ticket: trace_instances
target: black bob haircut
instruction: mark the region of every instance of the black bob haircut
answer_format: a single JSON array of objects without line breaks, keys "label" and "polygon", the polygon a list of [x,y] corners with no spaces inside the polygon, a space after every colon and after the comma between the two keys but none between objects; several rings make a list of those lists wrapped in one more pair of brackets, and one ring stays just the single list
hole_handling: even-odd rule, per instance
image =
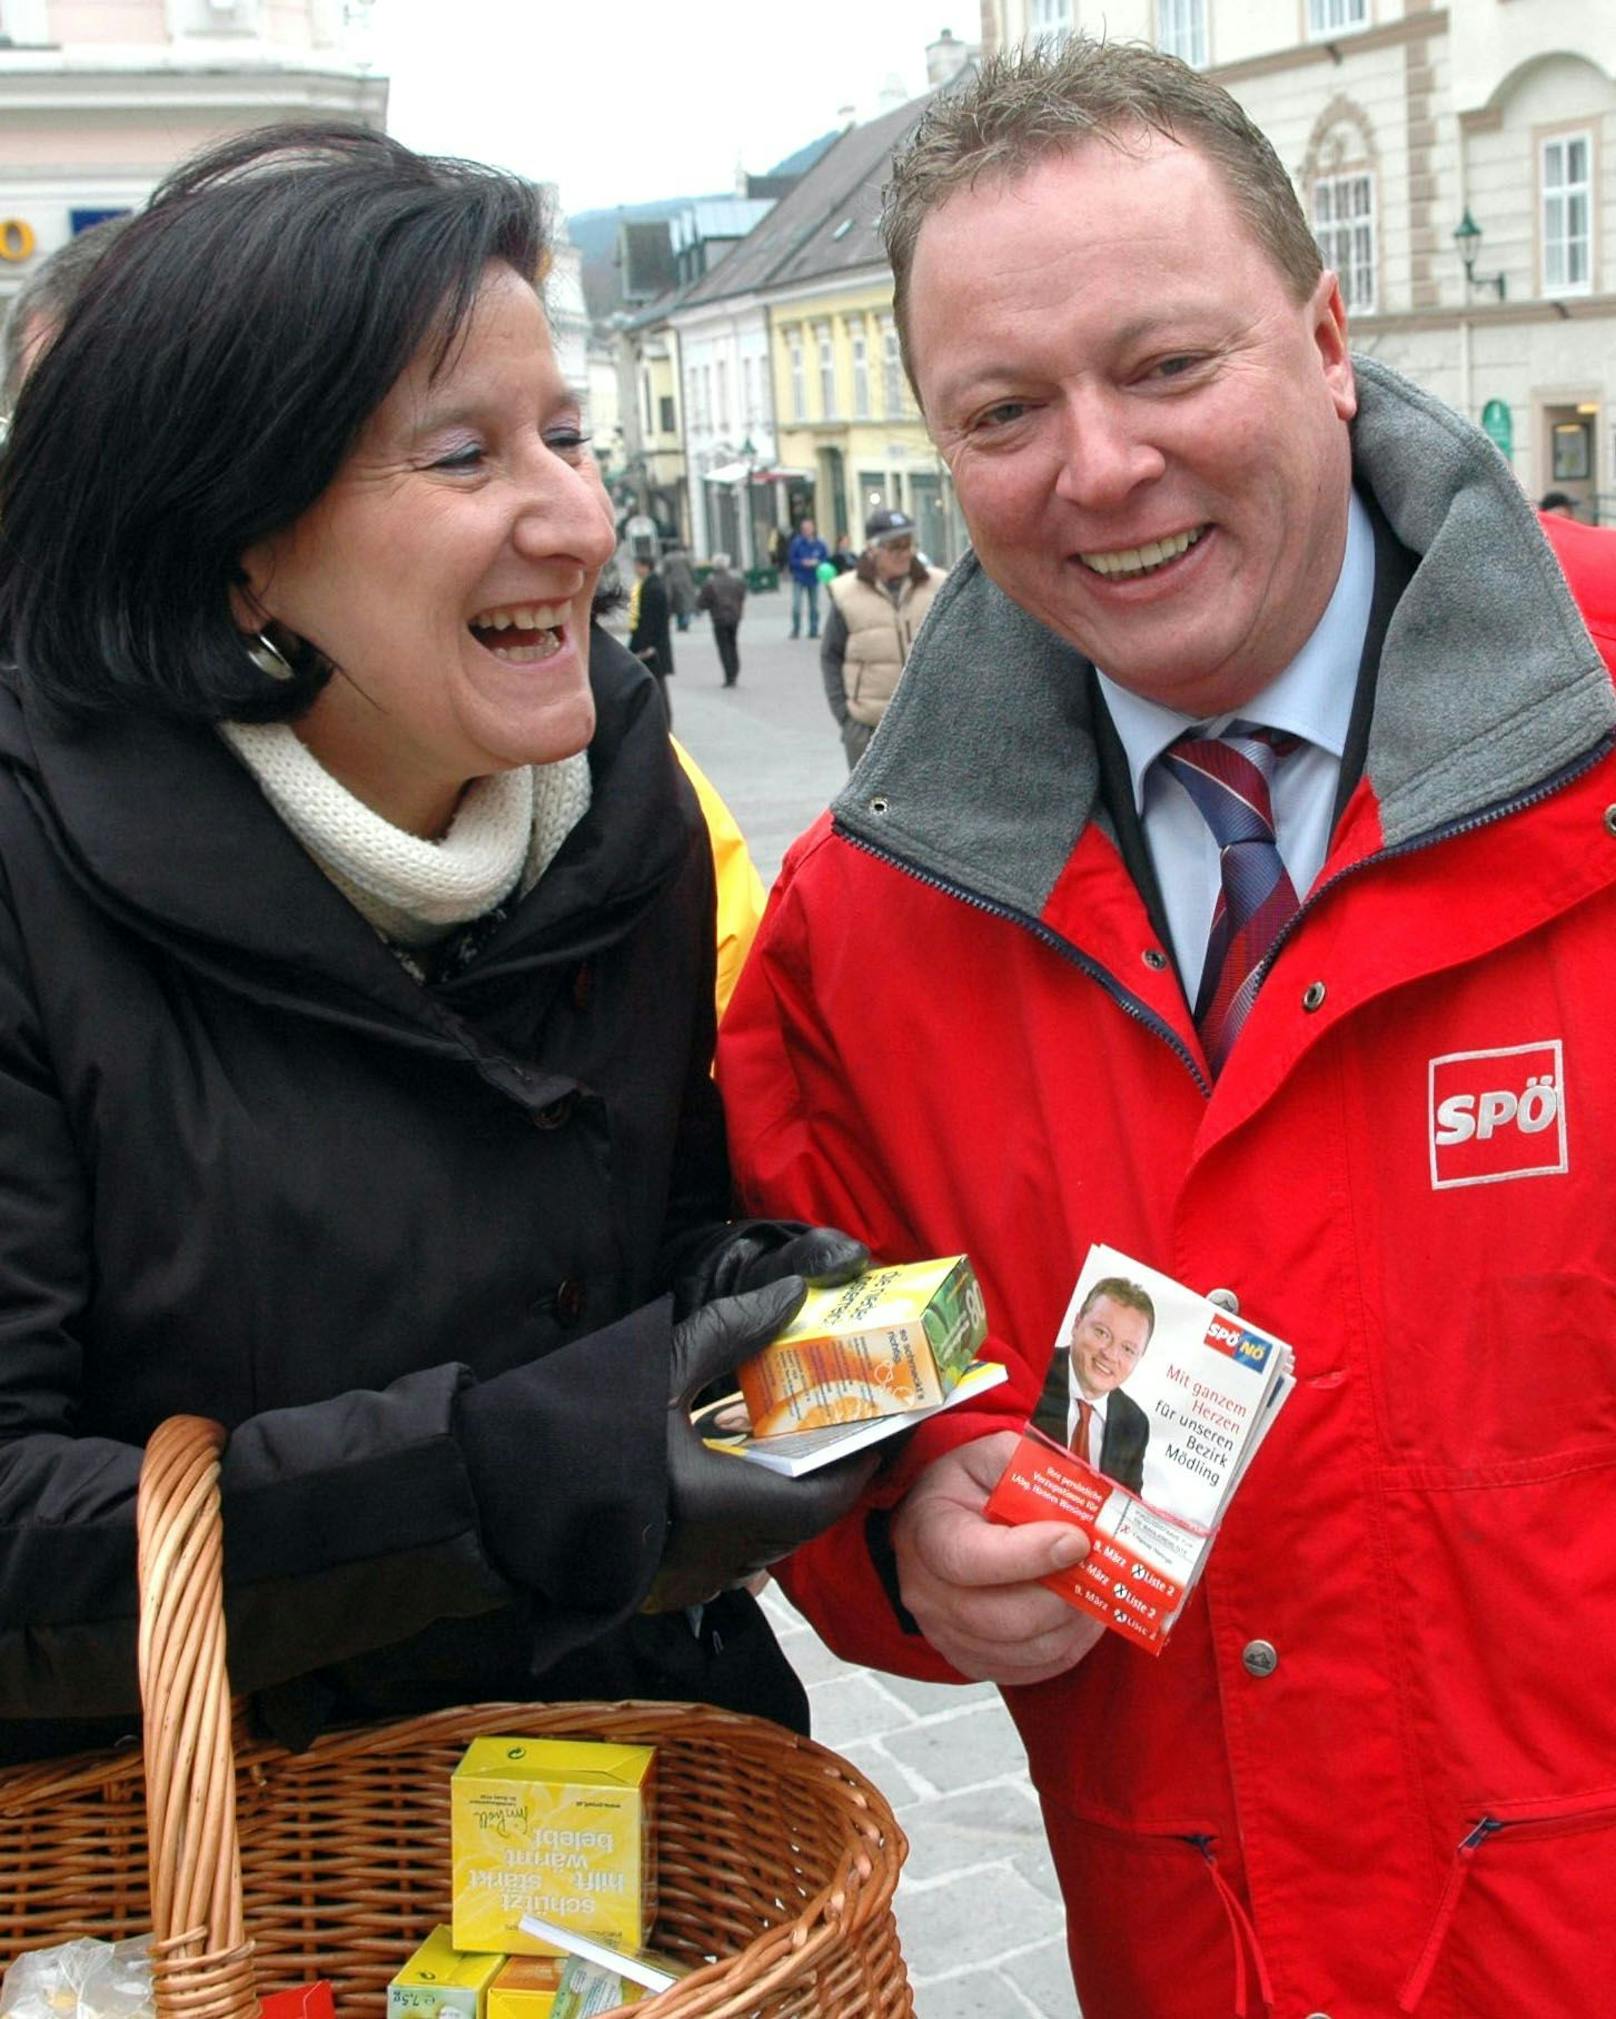
[{"label": "black bob haircut", "polygon": [[365,127],[315,122],[269,127],[223,142],[178,166],[92,269],[53,343],[26,380],[0,464],[0,654],[16,662],[25,693],[68,715],[139,711],[198,721],[292,719],[304,711],[334,670],[310,644],[276,635],[293,673],[277,680],[250,657],[230,605],[246,548],[293,522],[323,494],[363,427],[417,351],[432,343],[440,370],[462,337],[488,262],[502,262],[538,286],[548,257],[540,192],[523,179],[470,163],[426,158]]}]

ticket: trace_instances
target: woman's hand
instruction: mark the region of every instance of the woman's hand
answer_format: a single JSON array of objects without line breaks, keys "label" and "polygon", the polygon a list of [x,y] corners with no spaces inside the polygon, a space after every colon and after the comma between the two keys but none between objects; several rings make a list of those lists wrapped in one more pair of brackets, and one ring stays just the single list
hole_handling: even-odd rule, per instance
[{"label": "woman's hand", "polygon": [[790,1322],[807,1292],[801,1276],[789,1275],[763,1288],[703,1305],[674,1329],[672,1346],[667,1431],[669,1532],[663,1561],[644,1606],[649,1611],[671,1610],[705,1602],[724,1589],[751,1578],[833,1524],[853,1507],[879,1462],[876,1453],[862,1453],[793,1480],[729,1454],[711,1451],[690,1419],[690,1406],[706,1386],[731,1372]]},{"label": "woman's hand", "polygon": [[869,1266],[870,1254],[864,1243],[840,1230],[784,1220],[738,1220],[715,1228],[677,1275],[673,1284],[676,1311],[681,1317],[721,1298],[728,1298],[796,1277],[807,1287],[831,1287],[849,1282]]}]

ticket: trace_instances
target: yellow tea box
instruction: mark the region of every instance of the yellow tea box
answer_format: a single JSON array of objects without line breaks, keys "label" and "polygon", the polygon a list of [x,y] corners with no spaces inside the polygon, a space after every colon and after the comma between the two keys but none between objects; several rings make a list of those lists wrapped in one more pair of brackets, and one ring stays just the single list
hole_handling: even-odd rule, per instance
[{"label": "yellow tea box", "polygon": [[488,1989],[485,2019],[552,2019],[564,1965],[564,1958],[521,1955],[507,1959]]},{"label": "yellow tea box", "polygon": [[986,1339],[986,1314],[980,1287],[967,1256],[959,1255],[916,1263],[872,1268],[847,1285],[810,1291],[793,1323],[737,1371],[754,1434],[761,1437],[817,1429],[933,1406],[946,1399]]},{"label": "yellow tea box", "polygon": [[450,1928],[439,1926],[418,1948],[388,1986],[387,2019],[432,2019],[439,2013],[459,2015],[459,2019],[485,2019],[485,1996],[504,1959],[500,1954],[463,1953],[453,1945]]},{"label": "yellow tea box", "polygon": [[485,1737],[473,1740],[451,1778],[453,1933],[456,1947],[528,1955],[555,1955],[555,1947],[521,1931],[520,1916],[530,1912],[630,1949],[642,1947],[654,1916],[654,1751],[651,1747],[516,1737]]}]

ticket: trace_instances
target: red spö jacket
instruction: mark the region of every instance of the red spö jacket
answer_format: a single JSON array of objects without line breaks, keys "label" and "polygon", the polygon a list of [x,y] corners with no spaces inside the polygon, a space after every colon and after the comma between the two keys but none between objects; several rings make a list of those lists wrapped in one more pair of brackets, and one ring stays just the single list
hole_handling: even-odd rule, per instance
[{"label": "red sp\u00f6 jacket", "polygon": [[[1359,780],[1315,884],[1214,1087],[1184,1000],[1101,807],[1086,665],[964,563],[940,597],[882,731],[835,807],[793,850],[725,1028],[720,1070],[748,1207],[848,1225],[889,1258],[969,1251],[1012,1379],[978,1415],[926,1425],[884,1491],[890,1500],[930,1457],[1034,1409],[1064,1302],[1088,1243],[1101,1239],[1206,1292],[1218,1287],[1297,1348],[1299,1387],[1234,1502],[1200,1588],[1159,1661],[1110,1636],[1067,1677],[1011,1692],[1066,1894],[1074,1972],[1086,2019],[1191,2019],[1270,2008],[1287,2019],[1515,2019],[1609,2012],[1616,1936],[1616,755],[1616,538],[1556,522],[1562,571],[1513,481],[1478,434],[1380,366],[1360,363],[1355,478],[1417,563],[1386,630]],[[950,1674],[894,1609],[865,1510],[793,1559],[788,1588],[831,1645],[847,1658],[926,1677]]]}]

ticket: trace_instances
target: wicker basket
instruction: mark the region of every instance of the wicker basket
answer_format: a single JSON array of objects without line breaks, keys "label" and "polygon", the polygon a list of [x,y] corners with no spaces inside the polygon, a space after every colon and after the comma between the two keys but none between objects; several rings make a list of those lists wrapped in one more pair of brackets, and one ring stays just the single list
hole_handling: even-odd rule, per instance
[{"label": "wicker basket", "polygon": [[48,1763],[0,1774],[0,1956],[86,1932],[110,1937],[154,1929],[162,2019],[252,2019],[258,1993],[323,1976],[333,1981],[340,2019],[380,2019],[390,1976],[449,1908],[448,1776],[470,1737],[488,1731],[654,1743],[659,1750],[659,1948],[702,1966],[675,1987],[634,2008],[640,2019],[903,2019],[914,2012],[890,1904],[907,1844],[880,1792],[833,1753],[758,1719],[670,1703],[481,1706],[326,1736],[294,1756],[233,1729],[224,1662],[217,1425],[182,1416],[162,1424],[147,1450],[139,1507],[144,1765],[131,1751]]}]

